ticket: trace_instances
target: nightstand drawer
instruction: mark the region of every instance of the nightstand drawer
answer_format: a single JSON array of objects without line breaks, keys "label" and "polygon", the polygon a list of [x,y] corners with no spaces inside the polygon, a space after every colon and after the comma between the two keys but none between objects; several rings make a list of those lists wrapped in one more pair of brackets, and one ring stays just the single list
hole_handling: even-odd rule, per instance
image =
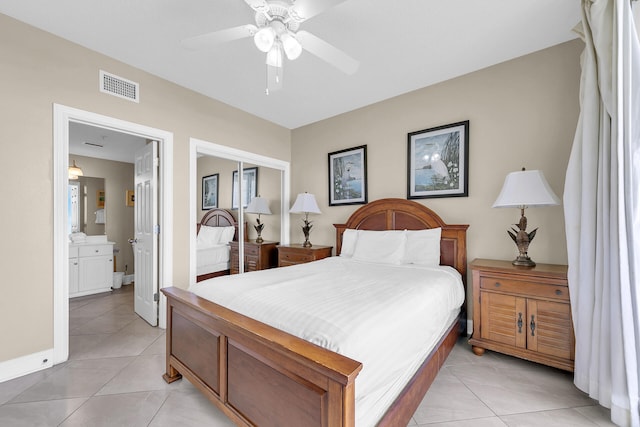
[{"label": "nightstand drawer", "polygon": [[513,294],[519,294],[531,296],[550,298],[565,300],[569,300],[569,296],[568,287],[563,285],[543,284],[518,280],[508,279],[501,277],[480,277],[480,289],[493,290]]},{"label": "nightstand drawer", "polygon": [[244,251],[245,257],[248,256],[256,256],[259,254],[260,248],[259,246],[246,244],[244,246]]},{"label": "nightstand drawer", "polygon": [[280,249],[279,257],[281,261],[284,261],[290,263],[302,263],[309,262],[315,260],[315,255],[307,253],[293,252]]},{"label": "nightstand drawer", "polygon": [[320,260],[331,256],[332,247],[328,246],[317,246],[307,247],[297,244],[292,244],[290,245],[284,245],[278,246],[278,266],[281,267],[295,265]]}]

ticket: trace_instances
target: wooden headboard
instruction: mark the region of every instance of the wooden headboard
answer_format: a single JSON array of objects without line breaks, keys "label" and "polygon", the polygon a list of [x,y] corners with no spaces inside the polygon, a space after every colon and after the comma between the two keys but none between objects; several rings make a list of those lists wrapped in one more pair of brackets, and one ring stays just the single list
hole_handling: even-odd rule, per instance
[{"label": "wooden headboard", "polygon": [[440,264],[450,266],[459,271],[466,286],[467,259],[466,250],[466,231],[469,225],[454,225],[446,224],[435,212],[423,205],[416,202],[404,199],[389,198],[377,200],[362,206],[351,215],[345,224],[333,224],[336,228],[336,255],[340,255],[342,243],[342,235],[345,229],[381,230],[417,230],[441,227],[442,231],[440,248],[441,252],[441,259]]},{"label": "wooden headboard", "polygon": [[[216,208],[208,211],[202,218],[200,223],[197,223],[197,233],[199,233],[201,225],[216,227],[234,226],[236,230],[234,236],[233,240],[238,241],[238,224],[235,218],[231,212],[224,209]],[[247,224],[245,221],[244,226],[244,231],[245,241],[248,240]]]}]

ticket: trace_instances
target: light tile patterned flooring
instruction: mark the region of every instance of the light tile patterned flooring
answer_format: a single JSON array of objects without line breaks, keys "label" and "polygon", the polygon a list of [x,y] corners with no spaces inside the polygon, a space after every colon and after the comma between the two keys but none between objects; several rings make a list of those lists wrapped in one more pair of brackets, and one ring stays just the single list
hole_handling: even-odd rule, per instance
[{"label": "light tile patterned flooring", "polygon": [[[163,330],[151,327],[133,313],[133,286],[125,286],[111,293],[74,299],[70,303],[70,361],[51,368],[0,384],[0,426],[12,427],[25,426],[154,426],[229,426],[233,425],[185,379],[169,385],[163,381],[165,335]],[[599,406],[573,386],[571,374],[489,351],[482,357],[473,356],[465,339],[461,338],[409,424],[410,426],[487,427],[509,426],[516,427],[543,426],[611,426],[608,410]]]}]

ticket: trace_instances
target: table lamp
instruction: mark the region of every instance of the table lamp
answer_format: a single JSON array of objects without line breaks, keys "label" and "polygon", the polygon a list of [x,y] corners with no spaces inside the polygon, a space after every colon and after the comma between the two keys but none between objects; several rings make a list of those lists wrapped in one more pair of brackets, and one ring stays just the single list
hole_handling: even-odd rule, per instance
[{"label": "table lamp", "polygon": [[517,228],[506,231],[518,247],[519,254],[512,264],[518,266],[532,267],[537,264],[528,256],[528,246],[535,236],[538,228],[526,233],[527,219],[524,212],[526,207],[537,207],[558,205],[560,201],[549,185],[541,171],[537,170],[526,171],[524,167],[522,171],[512,172],[506,176],[503,187],[493,206],[495,208],[519,208],[522,212],[518,223],[514,224]]},{"label": "table lamp", "polygon": [[264,226],[260,219],[260,215],[263,214],[269,215],[272,214],[269,207],[269,201],[266,199],[259,196],[253,198],[245,209],[245,213],[258,214],[257,223],[254,227],[257,233],[256,243],[261,243],[264,241],[261,236]]},{"label": "table lamp", "polygon": [[309,239],[309,234],[313,224],[308,219],[308,213],[321,213],[314,196],[306,192],[298,194],[298,195],[294,204],[289,211],[291,213],[304,213],[305,215],[302,228],[305,238],[305,242],[303,243],[303,247],[311,247],[312,245]]}]

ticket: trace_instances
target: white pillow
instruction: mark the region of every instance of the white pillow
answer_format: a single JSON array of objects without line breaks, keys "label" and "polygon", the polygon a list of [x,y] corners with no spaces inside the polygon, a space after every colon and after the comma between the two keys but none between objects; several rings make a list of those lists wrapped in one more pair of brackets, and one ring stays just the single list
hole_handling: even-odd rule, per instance
[{"label": "white pillow", "polygon": [[415,264],[431,266],[436,266],[440,265],[440,250],[441,228],[423,230],[406,230],[406,244],[403,263],[408,264]]},{"label": "white pillow", "polygon": [[404,231],[391,230],[385,231],[358,230],[357,238],[353,255],[353,259],[357,260],[389,264],[398,264],[402,263],[405,247],[406,238]]},{"label": "white pillow", "polygon": [[202,249],[207,248],[218,245],[221,239],[224,227],[214,227],[203,225],[201,225],[200,229],[197,236],[197,248]]},{"label": "white pillow", "polygon": [[218,243],[222,244],[226,244],[233,240],[235,233],[235,227],[233,226],[229,226],[225,227],[217,227],[223,229],[221,235],[220,239]]},{"label": "white pillow", "polygon": [[358,230],[352,229],[346,229],[343,233],[342,239],[342,243],[340,256],[347,257],[352,257],[355,247],[357,239],[358,234]]}]

